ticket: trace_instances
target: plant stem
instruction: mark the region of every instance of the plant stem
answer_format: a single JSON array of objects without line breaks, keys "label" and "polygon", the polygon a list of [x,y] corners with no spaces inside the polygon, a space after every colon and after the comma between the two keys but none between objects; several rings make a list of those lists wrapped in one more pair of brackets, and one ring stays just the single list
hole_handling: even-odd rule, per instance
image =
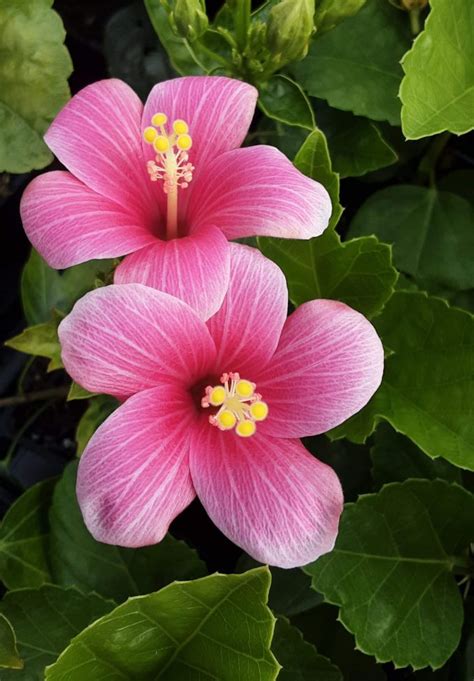
[{"label": "plant stem", "polygon": [[435,184],[435,169],[439,158],[451,136],[451,133],[447,132],[436,137],[421,160],[419,166],[418,171],[423,178],[429,181],[430,187],[434,188]]},{"label": "plant stem", "polygon": [[248,37],[248,32],[250,27],[251,5],[251,0],[236,0],[236,7],[234,11],[234,18],[235,32],[237,43],[242,53],[247,45]]},{"label": "plant stem", "polygon": [[410,10],[409,14],[410,22],[410,26],[413,36],[417,36],[420,32],[421,28],[420,23],[420,8],[415,8]]},{"label": "plant stem", "polygon": [[63,386],[65,385],[59,387],[41,390],[28,393],[21,395],[12,396],[0,399],[0,408],[19,405],[36,401],[47,400],[51,398],[55,398],[64,397],[68,394],[69,386]]}]

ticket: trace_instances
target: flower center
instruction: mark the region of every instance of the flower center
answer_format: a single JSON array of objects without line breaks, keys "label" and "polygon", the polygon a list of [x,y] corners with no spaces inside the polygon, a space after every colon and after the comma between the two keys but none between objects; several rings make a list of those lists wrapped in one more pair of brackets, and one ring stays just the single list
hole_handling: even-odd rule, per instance
[{"label": "flower center", "polygon": [[143,135],[144,141],[151,145],[156,153],[155,159],[147,162],[147,168],[151,181],[163,181],[163,190],[167,196],[167,222],[166,231],[168,239],[178,238],[178,188],[186,189],[192,179],[194,167],[189,161],[188,152],[192,145],[192,141],[186,121],[179,119],[175,120],[172,125],[172,131],[168,131],[167,127],[168,117],[163,113],[155,113],[151,120],[152,125],[145,128]]},{"label": "flower center", "polygon": [[235,433],[241,437],[249,437],[256,432],[256,422],[262,421],[267,418],[269,411],[268,405],[261,399],[261,395],[255,392],[256,385],[247,379],[241,379],[239,374],[230,372],[221,376],[221,385],[207,386],[201,404],[203,408],[216,407],[220,408],[215,414],[209,416],[209,422],[221,430],[231,430],[235,428]]}]

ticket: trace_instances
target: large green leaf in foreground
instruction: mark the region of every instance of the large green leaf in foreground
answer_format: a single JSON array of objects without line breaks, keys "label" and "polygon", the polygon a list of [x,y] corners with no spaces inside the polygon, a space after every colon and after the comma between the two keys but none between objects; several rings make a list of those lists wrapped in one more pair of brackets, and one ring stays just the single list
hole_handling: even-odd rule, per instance
[{"label": "large green leaf in foreground", "polygon": [[361,650],[376,657],[379,662],[392,661],[398,666],[440,668],[455,650],[459,642],[463,618],[463,602],[453,574],[457,565],[466,568],[468,544],[473,540],[474,514],[474,496],[461,487],[442,481],[411,480],[406,482],[387,485],[379,493],[360,497],[357,503],[346,505],[342,518],[338,537],[333,551],[305,569],[313,578],[314,588],[323,593],[327,601],[341,606],[340,617],[344,625],[355,634],[357,643]]},{"label": "large green leaf in foreground", "polygon": [[14,627],[17,636],[19,650],[25,665],[20,677],[16,671],[2,671],[0,677],[4,681],[42,681],[44,677],[44,668],[54,660],[70,642],[71,638],[95,620],[111,610],[115,605],[110,601],[106,601],[95,594],[85,595],[74,589],[65,589],[50,585],[45,585],[38,589],[23,589],[8,592],[0,604],[0,612],[7,617]]},{"label": "large green leaf in foreground", "polygon": [[415,139],[436,134],[443,131],[449,131],[458,134],[466,133],[474,127],[474,41],[472,35],[474,23],[474,3],[470,0],[431,0],[430,4],[431,10],[426,22],[425,29],[418,37],[412,48],[404,57],[402,65],[406,75],[402,82],[400,96],[403,104],[402,113],[402,125],[404,134],[410,139]]},{"label": "large green leaf in foreground", "polygon": [[54,581],[63,585],[73,585],[84,591],[93,591],[117,601],[125,600],[128,596],[141,594],[153,591],[175,580],[183,580],[203,576],[206,572],[205,565],[199,558],[196,552],[183,542],[168,535],[158,544],[135,549],[125,548],[104,544],[96,541],[85,527],[76,497],[75,485],[77,464],[71,463],[56,486],[50,511],[50,559]]},{"label": "large green leaf in foreground", "polygon": [[240,575],[214,575],[191,582],[172,584],[156,593],[130,599],[77,636],[59,658],[46,672],[46,681],[82,681],[91,677],[96,681],[121,681],[128,679],[135,681],[147,681],[160,679],[164,681],[218,679],[222,681],[272,681],[278,676],[279,666],[270,650],[275,620],[266,605],[270,583],[270,572],[265,568],[259,568]]},{"label": "large green leaf in foreground", "polygon": [[472,265],[472,255],[474,251],[474,209],[468,201],[456,194],[418,186],[398,185],[386,188],[372,194],[359,210],[351,224],[349,236],[377,235],[382,241],[393,244],[394,262],[400,270],[418,279],[461,290],[474,288],[474,269]]},{"label": "large green leaf in foreground", "polygon": [[32,586],[39,586],[47,581],[51,581],[48,557],[48,511],[54,484],[51,480],[37,484],[27,490],[9,509],[5,515],[0,530],[0,579],[8,588],[13,589]]},{"label": "large green leaf in foreground", "polygon": [[287,279],[291,301],[296,305],[318,298],[328,298],[342,301],[368,316],[372,316],[379,311],[392,294],[397,277],[397,273],[391,263],[391,249],[388,245],[380,243],[375,237],[365,237],[342,243],[337,233],[328,228],[321,236],[307,241],[270,238],[259,238],[259,247],[265,255],[275,261],[284,272]]},{"label": "large green leaf in foreground", "polygon": [[396,291],[380,315],[374,319],[374,324],[386,348],[393,353],[386,358],[382,385],[367,406],[353,417],[331,432],[331,437],[347,437],[356,442],[363,442],[381,419],[389,421],[395,429],[408,436],[427,454],[433,458],[442,457],[460,467],[474,470],[474,327],[474,317],[467,312],[449,306],[445,301],[419,292]]},{"label": "large green leaf in foreground", "polygon": [[53,158],[41,137],[54,117],[70,96],[67,80],[72,70],[72,63],[68,52],[64,45],[65,32],[59,15],[51,9],[54,0],[11,0],[0,4],[0,172],[23,173],[46,166]]}]

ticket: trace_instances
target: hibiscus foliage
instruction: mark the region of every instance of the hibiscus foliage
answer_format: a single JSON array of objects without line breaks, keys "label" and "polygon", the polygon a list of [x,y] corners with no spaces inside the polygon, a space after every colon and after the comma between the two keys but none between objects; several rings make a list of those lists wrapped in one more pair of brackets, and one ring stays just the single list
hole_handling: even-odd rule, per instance
[{"label": "hibiscus foliage", "polygon": [[471,141],[474,116],[474,4],[468,0],[138,0],[114,4],[11,0],[0,4],[0,206],[6,205],[5,231],[21,220],[33,247],[23,258],[17,280],[9,279],[4,291],[17,291],[5,327],[5,356],[12,368],[0,373],[1,407],[0,499],[4,512],[0,527],[0,678],[55,681],[135,679],[247,681],[471,681],[474,677],[474,409],[474,160]]}]

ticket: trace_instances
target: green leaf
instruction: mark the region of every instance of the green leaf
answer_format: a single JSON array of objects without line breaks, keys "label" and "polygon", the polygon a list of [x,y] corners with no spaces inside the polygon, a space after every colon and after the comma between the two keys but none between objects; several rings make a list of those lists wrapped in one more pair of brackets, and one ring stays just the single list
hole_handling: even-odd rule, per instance
[{"label": "green leaf", "polygon": [[289,623],[287,619],[279,617],[276,622],[272,650],[282,667],[277,681],[344,681],[340,670],[325,657],[319,655],[314,646],[305,641],[300,631]]},{"label": "green leaf", "polygon": [[125,600],[128,596],[142,594],[159,588],[177,579],[189,579],[206,574],[205,566],[194,551],[183,542],[168,535],[159,544],[138,549],[129,549],[105,544],[95,541],[88,531],[84,524],[75,493],[77,462],[72,462],[66,469],[61,480],[56,485],[50,512],[50,556],[52,572],[55,582],[64,586],[74,585],[84,591],[95,591],[105,597],[110,597],[117,601]]},{"label": "green leaf", "polygon": [[333,166],[342,178],[360,176],[395,163],[398,157],[394,149],[386,142],[377,126],[371,120],[332,108],[320,106],[317,110],[318,125],[322,128],[326,136]]},{"label": "green leaf", "polygon": [[19,335],[6,341],[5,345],[21,352],[32,355],[45,357],[49,359],[48,371],[52,371],[63,367],[61,356],[61,348],[58,336],[58,320],[51,320],[51,321],[33,326],[28,327]]},{"label": "green leaf", "polygon": [[16,631],[20,653],[25,663],[25,667],[20,677],[16,671],[2,672],[2,681],[13,681],[19,678],[23,681],[38,681],[44,678],[44,667],[53,662],[56,658],[69,643],[72,638],[95,620],[111,610],[114,606],[113,602],[104,600],[95,594],[85,595],[74,589],[65,589],[51,585],[45,585],[37,589],[24,589],[8,592],[0,604],[0,610],[12,623]]},{"label": "green leaf", "polygon": [[449,173],[440,179],[437,183],[437,185],[440,190],[456,194],[462,197],[471,203],[474,208],[474,195],[472,188],[474,185],[474,170],[464,169],[459,169]]},{"label": "green leaf", "polygon": [[390,5],[388,0],[367,0],[365,6],[354,16],[347,19],[334,29],[318,38],[317,34],[305,59],[293,67],[295,78],[310,95],[326,99],[331,106],[376,120],[387,120],[393,125],[400,125],[400,102],[397,96],[402,74],[400,59],[411,44],[407,16]]},{"label": "green leaf", "polygon": [[[322,597],[311,588],[311,580],[300,568],[284,569],[271,566],[271,587],[268,602],[269,606],[274,613],[291,617],[314,607],[321,602]],[[244,553],[237,563],[236,572],[244,572],[250,569],[260,566],[260,563]]]},{"label": "green leaf", "polygon": [[90,439],[97,429],[105,420],[117,407],[120,403],[114,398],[107,395],[99,395],[92,398],[86,410],[82,416],[77,426],[76,432],[77,454],[81,455]]},{"label": "green leaf", "polygon": [[380,315],[373,322],[384,344],[392,353],[385,361],[384,376],[381,387],[366,407],[353,417],[331,432],[332,438],[347,437],[356,442],[364,442],[381,419],[388,421],[396,430],[406,435],[431,458],[443,457],[459,467],[474,470],[474,423],[472,418],[474,382],[472,367],[474,363],[474,317],[465,311],[449,307],[445,301],[418,292],[396,291]]},{"label": "green leaf", "polygon": [[35,485],[22,494],[10,507],[4,516],[0,531],[0,578],[7,588],[14,589],[25,587],[35,587],[51,580],[48,558],[48,510],[51,500],[54,481],[45,481]]},{"label": "green leaf", "polygon": [[351,224],[349,235],[356,236],[375,234],[383,241],[393,244],[394,262],[398,268],[417,279],[436,283],[455,289],[465,289],[474,288],[474,269],[471,264],[474,251],[474,207],[466,200],[453,194],[417,186],[398,185],[383,189],[371,195],[358,212]]},{"label": "green leaf", "polygon": [[15,633],[8,619],[2,614],[0,614],[0,668],[22,669],[24,665],[23,661],[20,657],[17,649]]},{"label": "green leaf", "polygon": [[379,488],[389,482],[401,482],[410,478],[441,479],[462,484],[462,478],[460,470],[443,459],[430,459],[412,442],[404,436],[395,432],[388,424],[380,424],[374,436],[374,445],[370,451],[373,465],[372,472],[375,485]]},{"label": "green leaf", "polygon": [[72,71],[72,62],[64,44],[65,32],[59,15],[51,9],[54,0],[14,0],[0,5],[0,33],[2,37],[2,48],[0,76],[0,172],[23,173],[46,166],[51,162],[52,156],[41,137],[59,110],[67,101],[70,95],[67,79]]},{"label": "green leaf", "polygon": [[67,401],[82,400],[91,398],[96,396],[98,393],[92,393],[81,386],[77,382],[72,381],[67,397]]},{"label": "green leaf", "polygon": [[450,657],[459,643],[463,618],[462,599],[453,574],[457,561],[465,561],[464,553],[472,540],[472,530],[474,519],[474,496],[461,487],[441,481],[412,480],[388,485],[378,493],[361,497],[357,503],[346,505],[341,521],[338,537],[333,551],[305,569],[313,578],[314,587],[323,593],[326,600],[341,607],[340,616],[342,623],[355,634],[358,647],[363,651],[376,657],[379,662],[393,661],[396,666],[412,665],[415,669],[427,666],[438,668]]},{"label": "green leaf", "polygon": [[278,74],[273,76],[264,84],[260,87],[258,104],[266,116],[287,125],[303,128],[312,131],[316,125],[312,108],[308,99],[301,87],[287,76],[282,74]]},{"label": "green leaf", "polygon": [[396,270],[391,266],[391,251],[389,246],[381,243],[374,237],[366,237],[341,243],[339,237],[333,230],[327,229],[322,236],[307,241],[266,238],[259,238],[259,246],[263,253],[277,263],[284,272],[287,279],[291,301],[297,306],[307,301],[318,298],[328,298],[342,301],[368,316],[372,316],[380,310],[393,293],[393,288],[397,278]]},{"label": "green leaf", "polygon": [[431,10],[426,22],[424,31],[418,36],[412,48],[403,58],[402,64],[405,75],[400,88],[400,97],[403,104],[402,111],[402,125],[405,136],[409,139],[417,139],[444,131],[462,134],[473,129],[474,91],[474,44],[472,40],[472,31],[474,24],[474,4],[465,0],[431,0],[430,4]]},{"label": "green leaf", "polygon": [[365,4],[366,0],[320,0],[316,4],[316,8],[314,20],[318,35],[332,29],[343,20],[357,13],[361,8]]},{"label": "green leaf", "polygon": [[332,213],[328,228],[332,228],[336,226],[342,213],[342,208],[339,202],[339,175],[332,170],[331,161],[329,154],[326,138],[321,130],[313,130],[308,136],[294,158],[294,165],[303,173],[309,177],[321,183],[327,190],[331,199],[332,207]]},{"label": "green leaf", "polygon": [[50,267],[46,263],[33,248],[22,275],[21,288],[22,304],[28,324],[33,325],[49,321],[53,310],[57,309],[64,313],[68,313],[76,301],[89,290],[94,287],[98,278],[106,276],[113,266],[114,260],[93,260],[64,270],[62,274]]},{"label": "green leaf", "polygon": [[272,681],[277,677],[279,666],[269,649],[275,621],[266,604],[271,575],[265,567],[240,575],[214,575],[188,583],[174,583],[156,593],[133,598],[90,626],[75,638],[55,663],[46,670],[46,681],[83,681],[93,675],[94,681],[116,681],[146,679],[162,679],[167,681],[213,679],[221,681]]}]

